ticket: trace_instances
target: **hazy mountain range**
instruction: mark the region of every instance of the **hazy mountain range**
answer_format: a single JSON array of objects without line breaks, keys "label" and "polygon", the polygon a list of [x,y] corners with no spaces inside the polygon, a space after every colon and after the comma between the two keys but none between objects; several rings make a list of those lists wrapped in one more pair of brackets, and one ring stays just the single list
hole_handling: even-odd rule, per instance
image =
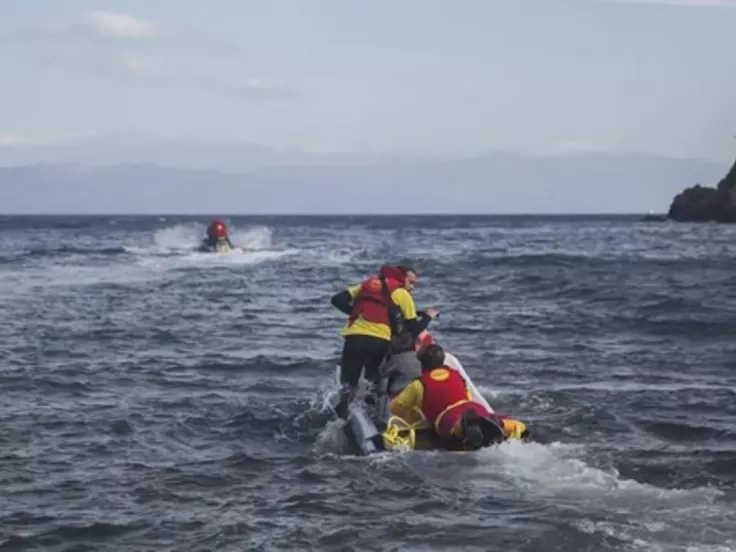
[{"label": "hazy mountain range", "polygon": [[530,155],[496,152],[460,157],[319,153],[294,150],[278,151],[254,144],[210,145],[149,139],[145,136],[111,135],[104,139],[82,140],[60,144],[0,144],[0,213],[220,213],[224,214],[307,213],[621,213],[666,212],[673,195],[692,184],[713,185],[724,175],[730,164],[638,154],[572,153],[561,155]]}]

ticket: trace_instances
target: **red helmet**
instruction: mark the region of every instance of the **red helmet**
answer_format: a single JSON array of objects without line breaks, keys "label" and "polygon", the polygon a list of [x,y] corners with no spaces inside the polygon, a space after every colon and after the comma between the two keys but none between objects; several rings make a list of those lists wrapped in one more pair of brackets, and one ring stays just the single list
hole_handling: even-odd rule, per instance
[{"label": "red helmet", "polygon": [[213,237],[220,239],[227,237],[227,228],[225,224],[220,220],[213,220],[209,225],[207,230],[208,236]]},{"label": "red helmet", "polygon": [[420,333],[415,343],[415,351],[418,352],[425,347],[432,344],[436,343],[432,336],[427,330]]}]

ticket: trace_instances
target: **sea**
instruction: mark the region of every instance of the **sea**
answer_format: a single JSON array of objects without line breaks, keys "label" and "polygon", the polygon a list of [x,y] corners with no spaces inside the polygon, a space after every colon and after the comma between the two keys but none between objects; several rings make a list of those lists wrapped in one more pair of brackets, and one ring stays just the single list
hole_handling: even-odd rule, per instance
[{"label": "sea", "polygon": [[[0,551],[442,551],[736,551],[736,226],[644,223],[639,216],[227,216],[236,252],[225,256],[195,252],[209,216],[0,216]],[[409,263],[420,273],[414,295],[418,308],[437,307],[442,315],[429,326],[438,342],[455,355],[495,410],[526,421],[534,439],[529,443],[512,442],[474,453],[389,452],[361,458],[342,452],[330,399],[334,394],[345,316],[330,305],[331,296],[388,264]]]}]

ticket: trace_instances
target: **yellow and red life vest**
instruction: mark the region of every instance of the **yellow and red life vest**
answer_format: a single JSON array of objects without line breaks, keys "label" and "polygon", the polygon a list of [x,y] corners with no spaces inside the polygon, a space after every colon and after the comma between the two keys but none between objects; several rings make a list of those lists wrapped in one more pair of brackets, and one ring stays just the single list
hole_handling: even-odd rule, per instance
[{"label": "yellow and red life vest", "polygon": [[422,406],[421,410],[427,421],[436,428],[444,415],[452,408],[469,402],[467,385],[465,381],[459,372],[449,367],[444,366],[430,371],[424,371],[419,379],[424,388]]},{"label": "yellow and red life vest", "polygon": [[385,267],[380,271],[386,282],[386,291],[383,287],[380,276],[373,276],[362,282],[359,290],[353,299],[353,305],[349,321],[350,325],[360,317],[369,322],[390,325],[389,309],[392,304],[391,294],[398,288],[402,286],[401,274],[397,269],[395,275],[391,268]]}]

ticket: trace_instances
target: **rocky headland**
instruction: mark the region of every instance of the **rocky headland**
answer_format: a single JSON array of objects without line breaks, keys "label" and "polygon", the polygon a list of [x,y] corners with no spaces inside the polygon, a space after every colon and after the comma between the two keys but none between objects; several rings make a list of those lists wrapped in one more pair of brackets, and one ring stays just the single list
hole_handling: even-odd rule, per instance
[{"label": "rocky headland", "polygon": [[716,187],[705,187],[697,184],[684,190],[675,196],[671,203],[666,219],[682,222],[713,222],[736,223],[736,160],[734,163],[724,178],[720,181]]}]

